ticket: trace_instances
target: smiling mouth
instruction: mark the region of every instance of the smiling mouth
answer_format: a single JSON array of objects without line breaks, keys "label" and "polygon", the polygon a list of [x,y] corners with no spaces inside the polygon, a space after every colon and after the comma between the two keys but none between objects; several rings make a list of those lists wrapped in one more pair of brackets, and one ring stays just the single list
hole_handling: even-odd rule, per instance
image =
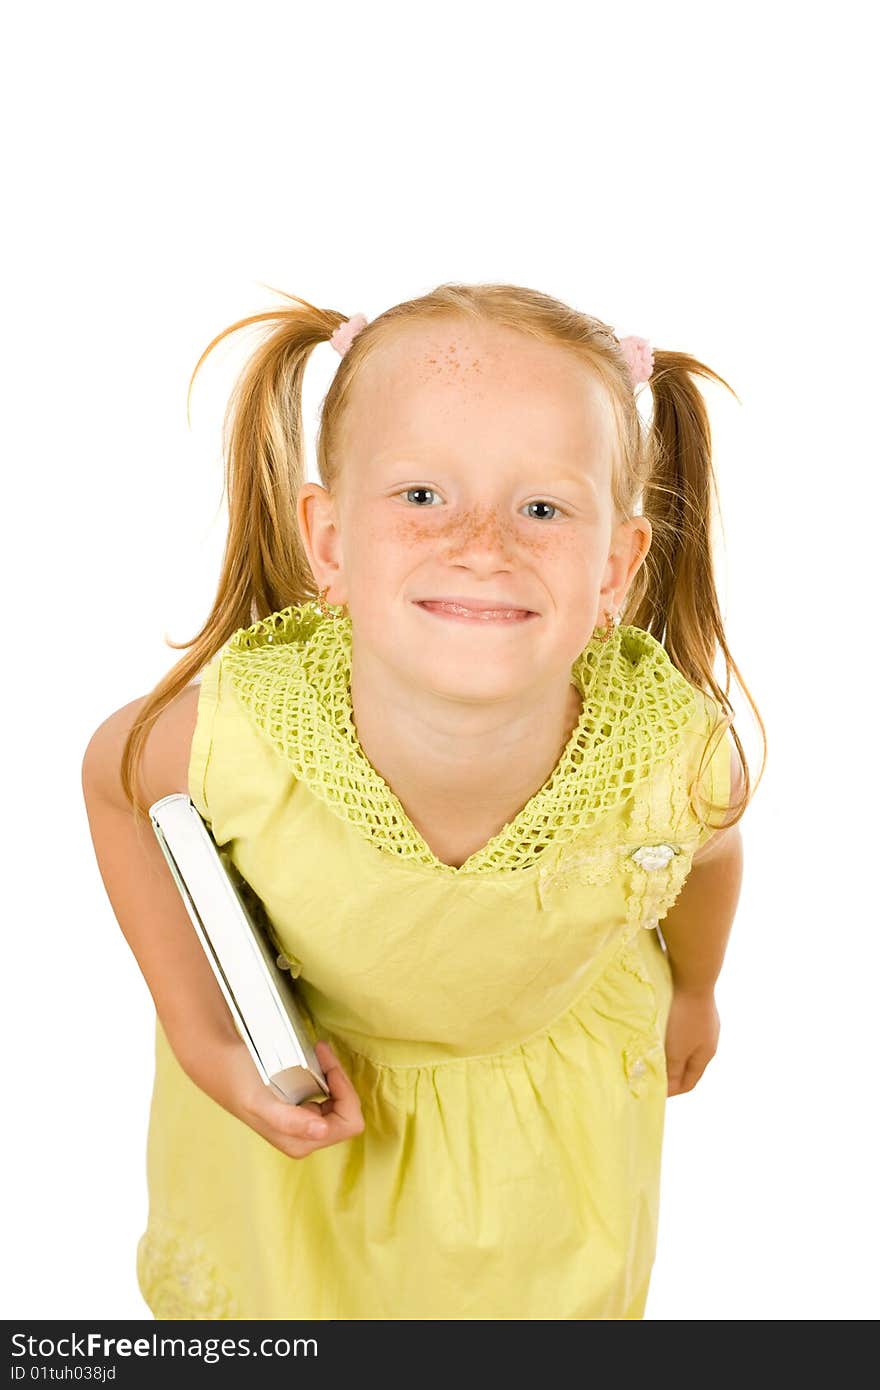
[{"label": "smiling mouth", "polygon": [[449,600],[423,600],[414,602],[416,606],[439,617],[474,623],[513,623],[526,621],[537,616],[533,611],[516,608],[479,608]]}]

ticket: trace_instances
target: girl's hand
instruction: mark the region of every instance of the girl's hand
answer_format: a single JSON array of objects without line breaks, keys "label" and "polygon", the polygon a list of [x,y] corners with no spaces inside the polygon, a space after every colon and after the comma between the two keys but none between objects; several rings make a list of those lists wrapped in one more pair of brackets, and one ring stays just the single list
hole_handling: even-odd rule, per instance
[{"label": "girl's hand", "polygon": [[717,1049],[720,1030],[720,1022],[713,991],[694,994],[675,989],[673,995],[667,1022],[665,1041],[668,1084],[667,1095],[671,1096],[693,1089]]},{"label": "girl's hand", "polygon": [[[286,1155],[293,1158],[304,1158],[316,1149],[347,1140],[363,1132],[365,1126],[358,1096],[335,1054],[325,1041],[317,1042],[315,1050],[331,1091],[331,1097],[323,1102],[308,1102],[295,1105],[279,1100],[261,1079],[245,1044],[236,1039],[211,1058],[211,1085],[205,1085],[203,1074],[196,1081],[216,1101]],[[323,1132],[316,1134],[310,1133],[312,1124],[317,1124]]]}]

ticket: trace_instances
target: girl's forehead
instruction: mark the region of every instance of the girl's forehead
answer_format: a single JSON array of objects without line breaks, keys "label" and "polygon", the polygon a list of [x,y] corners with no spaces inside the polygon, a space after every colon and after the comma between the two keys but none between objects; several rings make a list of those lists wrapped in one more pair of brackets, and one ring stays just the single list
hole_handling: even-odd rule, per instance
[{"label": "girl's forehead", "polygon": [[613,410],[606,390],[589,366],[564,349],[494,325],[438,325],[401,330],[365,361],[349,399],[360,431],[387,433],[389,427],[406,421],[412,429],[418,423],[429,430],[451,417],[470,428],[499,429],[505,420],[513,432],[521,429],[560,432],[570,439],[572,433],[607,436]]},{"label": "girl's forehead", "polygon": [[604,388],[588,367],[564,350],[493,325],[444,325],[402,331],[366,361],[350,401],[358,444],[368,457],[402,446],[437,444],[437,430],[442,428],[444,443],[507,447],[513,438],[528,452],[537,447],[551,455],[593,455],[606,451],[613,422],[610,401]]},{"label": "girl's forehead", "polygon": [[463,385],[493,380],[499,383],[515,381],[538,373],[549,380],[588,375],[581,364],[562,349],[496,324],[445,324],[412,326],[400,331],[376,352],[371,360],[375,376],[399,384],[406,380],[412,383],[440,383]]}]

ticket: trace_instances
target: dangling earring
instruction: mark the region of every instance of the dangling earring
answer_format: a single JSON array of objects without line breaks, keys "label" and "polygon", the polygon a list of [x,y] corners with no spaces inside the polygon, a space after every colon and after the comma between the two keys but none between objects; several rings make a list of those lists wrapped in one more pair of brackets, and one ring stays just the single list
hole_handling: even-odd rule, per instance
[{"label": "dangling earring", "polygon": [[323,616],[332,618],[337,620],[347,615],[347,609],[345,604],[337,605],[326,604],[324,596],[328,593],[330,585],[328,585],[319,591],[317,602]]},{"label": "dangling earring", "polygon": [[611,610],[605,610],[606,622],[605,626],[601,629],[597,629],[600,639],[603,643],[608,641],[612,637],[615,627],[620,624],[620,619],[619,615]]}]

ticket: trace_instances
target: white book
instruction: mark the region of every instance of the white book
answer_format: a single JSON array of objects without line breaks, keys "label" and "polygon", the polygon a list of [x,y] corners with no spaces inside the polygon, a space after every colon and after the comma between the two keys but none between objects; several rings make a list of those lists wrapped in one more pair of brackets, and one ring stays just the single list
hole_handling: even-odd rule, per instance
[{"label": "white book", "polygon": [[237,1031],[249,1050],[262,1080],[283,1100],[292,1104],[329,1098],[330,1090],[314,1049],[314,1030],[300,1006],[293,978],[284,965],[262,902],[240,873],[226,850],[218,846],[188,794],[176,793],[161,798],[148,808],[152,826],[206,955],[230,1009]]}]

